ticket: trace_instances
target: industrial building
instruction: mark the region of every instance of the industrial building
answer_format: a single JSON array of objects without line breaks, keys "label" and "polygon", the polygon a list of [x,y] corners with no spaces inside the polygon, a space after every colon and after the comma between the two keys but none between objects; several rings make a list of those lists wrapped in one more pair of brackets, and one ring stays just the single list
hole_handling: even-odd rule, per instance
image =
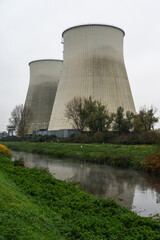
[{"label": "industrial building", "polygon": [[66,104],[75,97],[87,97],[92,96],[93,99],[100,100],[107,108],[111,112],[115,112],[119,106],[123,107],[125,111],[130,111],[135,112],[135,108],[129,83],[124,61],[123,48],[123,39],[125,34],[124,31],[119,28],[109,25],[91,24],[89,25],[83,25],[72,27],[64,31],[62,35],[64,46],[63,66],[59,81],[56,95],[51,116],[48,130],[51,131],[73,129],[72,122],[69,122],[65,116]]},{"label": "industrial building", "polygon": [[123,41],[125,34],[123,30],[115,26],[99,24],[91,24],[87,25],[83,25],[75,26],[65,30],[62,34],[63,44],[64,44],[63,61],[59,60],[40,60],[29,62],[30,70],[30,81],[25,104],[32,111],[32,122],[30,126],[29,133],[38,132],[41,134],[54,134],[61,137],[68,136],[74,132],[74,128],[71,122],[65,117],[66,104],[75,97],[91,97],[96,100],[100,100],[104,106],[105,105],[109,112],[114,113],[120,105],[123,107],[125,111],[130,111],[135,113],[135,107],[124,62],[123,47]]},{"label": "industrial building", "polygon": [[41,60],[33,61],[29,63],[30,69],[30,81],[26,99],[25,104],[25,105],[31,111],[32,115],[32,120],[28,134],[29,133],[30,135],[34,131],[43,130],[47,130],[48,128],[51,115],[52,109],[53,106],[58,83],[60,76],[63,61],[59,60],[53,60],[49,59],[47,60]]}]

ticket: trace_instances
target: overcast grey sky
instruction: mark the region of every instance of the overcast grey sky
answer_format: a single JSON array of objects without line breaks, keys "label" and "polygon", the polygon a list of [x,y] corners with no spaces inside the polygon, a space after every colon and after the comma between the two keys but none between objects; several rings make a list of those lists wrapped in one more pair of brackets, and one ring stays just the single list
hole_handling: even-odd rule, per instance
[{"label": "overcast grey sky", "polygon": [[126,34],[124,40],[124,55],[127,72],[137,112],[141,106],[145,105],[149,107],[152,105],[158,108],[157,116],[160,116],[160,25],[160,0],[0,0],[0,131],[5,130],[12,110],[17,104],[24,104],[29,83],[29,69],[28,62],[39,59],[62,59],[62,52],[61,35],[64,30],[75,25],[93,23],[108,24],[117,26],[123,29]]}]

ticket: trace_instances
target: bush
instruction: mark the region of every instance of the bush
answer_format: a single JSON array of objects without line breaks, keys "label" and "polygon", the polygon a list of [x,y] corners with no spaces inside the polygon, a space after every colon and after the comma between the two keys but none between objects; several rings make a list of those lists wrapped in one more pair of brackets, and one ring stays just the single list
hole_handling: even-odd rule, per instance
[{"label": "bush", "polygon": [[129,134],[122,134],[118,136],[119,135],[114,134],[112,138],[110,139],[109,140],[110,143],[121,144],[128,144],[126,145],[133,144],[155,144],[160,143],[160,132],[156,131],[147,131],[149,132],[144,132],[140,134],[134,133],[133,132]]},{"label": "bush", "polygon": [[1,140],[1,141],[6,142],[13,142],[20,141],[19,137],[15,136],[6,136],[8,137],[3,137]]},{"label": "bush", "polygon": [[150,131],[142,133],[140,137],[141,137],[141,139],[142,143],[149,144],[154,144],[160,142],[160,132],[156,131]]},{"label": "bush", "polygon": [[11,158],[12,154],[10,150],[5,146],[1,144],[0,145],[0,154],[2,154],[6,156]]},{"label": "bush", "polygon": [[130,135],[122,134],[118,136],[117,136],[111,140],[112,143],[119,144],[130,144],[131,140],[131,136]]},{"label": "bush", "polygon": [[23,159],[17,159],[19,160],[15,160],[13,165],[15,166],[19,166],[24,167],[25,166],[24,163]]},{"label": "bush", "polygon": [[[92,143],[93,142],[92,138],[89,133],[79,133],[81,134],[76,134],[74,137],[66,139],[68,140],[68,142],[81,143]],[[64,138],[60,140],[62,141],[60,142],[64,142]]]},{"label": "bush", "polygon": [[29,137],[25,140],[32,142],[56,142],[57,137],[54,135],[49,136],[51,135],[43,135],[45,136],[41,135],[35,135],[31,137]]},{"label": "bush", "polygon": [[147,156],[145,159],[144,163],[142,163],[142,167],[145,171],[155,173],[160,174],[160,152],[156,153],[152,155]]},{"label": "bush", "polygon": [[103,133],[104,132],[98,131],[93,134],[93,138],[94,142],[99,143],[100,143],[104,141],[104,137]]}]

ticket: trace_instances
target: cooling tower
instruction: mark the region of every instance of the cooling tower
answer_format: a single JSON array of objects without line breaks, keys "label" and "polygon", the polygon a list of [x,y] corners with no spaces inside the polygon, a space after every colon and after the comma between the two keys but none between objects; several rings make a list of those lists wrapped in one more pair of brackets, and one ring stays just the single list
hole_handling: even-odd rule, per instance
[{"label": "cooling tower", "polygon": [[32,114],[32,122],[30,126],[29,132],[30,134],[34,131],[48,129],[49,122],[55,97],[55,96],[60,75],[62,66],[62,61],[58,60],[37,60],[39,61],[34,61],[29,63],[30,69],[30,82],[26,99],[25,106],[26,106],[31,110]]},{"label": "cooling tower", "polygon": [[127,75],[123,55],[123,38],[125,34],[124,31],[116,27],[107,25],[92,24],[90,25],[81,25],[70,28],[64,31],[62,35],[64,43],[64,60],[61,77],[58,85],[57,92],[49,126],[49,130],[68,129],[72,129],[72,123],[68,121],[65,116],[66,103],[71,100],[76,96],[87,97],[91,96],[96,100],[100,100],[107,108],[111,112],[115,112],[119,106],[123,106],[125,111],[129,110],[135,113],[135,108]]}]

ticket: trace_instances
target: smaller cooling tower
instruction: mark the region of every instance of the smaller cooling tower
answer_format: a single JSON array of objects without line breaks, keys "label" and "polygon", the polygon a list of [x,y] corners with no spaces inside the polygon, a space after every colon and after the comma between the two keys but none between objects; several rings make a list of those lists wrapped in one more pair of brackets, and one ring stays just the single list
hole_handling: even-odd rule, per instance
[{"label": "smaller cooling tower", "polygon": [[57,88],[58,82],[60,75],[63,61],[59,60],[36,60],[38,61],[33,61],[29,63],[30,69],[30,82],[26,99],[25,104],[31,111],[32,113],[32,122],[30,126],[29,133],[30,134],[34,131],[48,129],[49,122],[53,105]]}]

